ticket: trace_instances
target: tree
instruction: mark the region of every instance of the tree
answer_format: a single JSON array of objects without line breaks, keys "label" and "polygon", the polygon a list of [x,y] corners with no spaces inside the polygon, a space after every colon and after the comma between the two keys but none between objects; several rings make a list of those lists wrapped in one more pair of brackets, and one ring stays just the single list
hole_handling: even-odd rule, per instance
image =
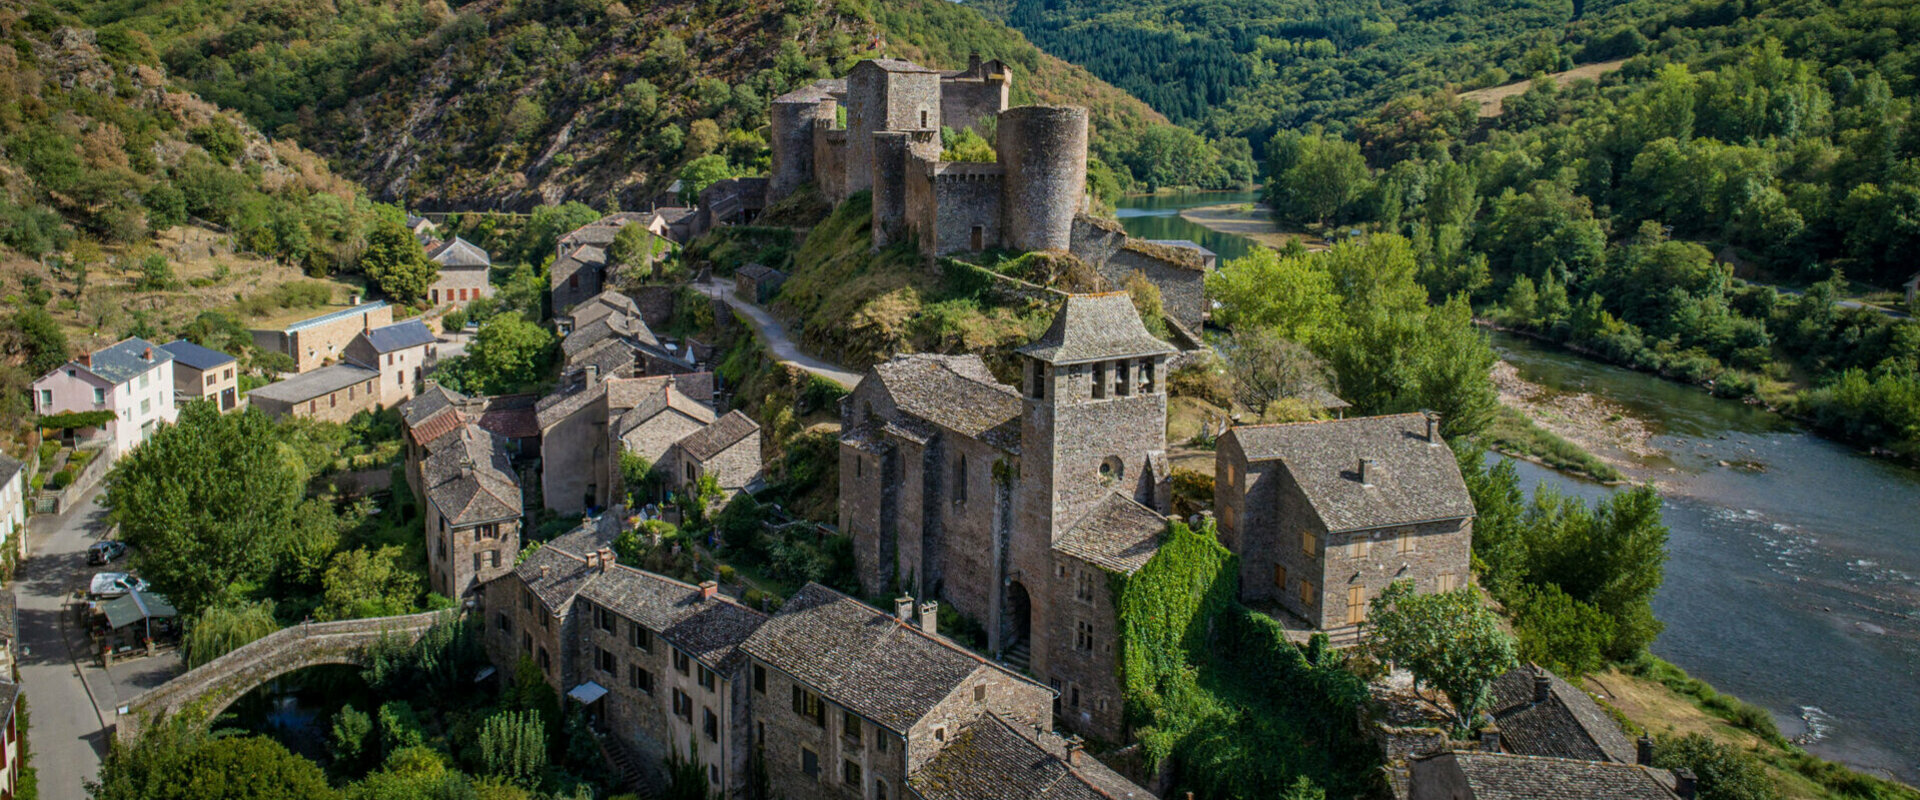
[{"label": "tree", "polygon": [[1453,704],[1458,726],[1464,730],[1488,700],[1492,682],[1516,666],[1515,641],[1501,629],[1497,616],[1483,604],[1476,590],[1470,586],[1444,593],[1416,594],[1411,581],[1397,581],[1373,600],[1365,627],[1368,644],[1380,658],[1410,672],[1416,682],[1443,692]]},{"label": "tree", "polygon": [[141,274],[135,283],[135,289],[141,291],[161,291],[171,288],[174,284],[174,275],[171,267],[166,258],[158,253],[150,253],[141,261]]},{"label": "tree", "polygon": [[157,721],[130,744],[115,741],[102,765],[98,781],[85,784],[92,800],[328,800],[338,797],[315,762],[290,752],[279,743],[262,736],[212,736],[186,718]]},{"label": "tree", "polygon": [[515,313],[500,313],[481,325],[468,351],[466,371],[470,379],[467,390],[485,393],[501,393],[538,382],[544,374],[553,338],[551,333]]},{"label": "tree", "polygon": [[1691,733],[1684,736],[1656,736],[1654,765],[1664,769],[1684,768],[1693,772],[1697,780],[1697,797],[1701,800],[1773,800],[1779,795],[1761,763],[1751,754],[1698,733]]},{"label": "tree", "polygon": [[398,219],[383,217],[368,236],[367,246],[360,259],[360,269],[381,292],[401,303],[413,303],[422,300],[439,276],[438,265],[426,258],[424,251],[414,237]]},{"label": "tree", "polygon": [[1553,584],[1524,586],[1508,606],[1519,641],[1519,655],[1525,661],[1543,665],[1571,680],[1602,668],[1606,661],[1606,652],[1615,637],[1615,626],[1612,619],[1595,607],[1571,598]]},{"label": "tree", "polygon": [[1207,295],[1220,303],[1217,319],[1235,330],[1256,327],[1269,329],[1280,338],[1305,343],[1310,336],[1330,325],[1340,299],[1333,294],[1331,276],[1307,254],[1286,256],[1268,248],[1256,248],[1245,257],[1230,260],[1206,278]]},{"label": "tree", "polygon": [[1324,225],[1333,220],[1367,190],[1372,177],[1358,144],[1333,135],[1317,132],[1300,137],[1290,163],[1285,170],[1274,174],[1270,191],[1276,213],[1289,221],[1312,221]]},{"label": "tree", "polygon": [[323,620],[386,616],[410,612],[421,591],[420,577],[402,564],[403,551],[399,546],[390,545],[376,549],[362,548],[341,552],[333,556],[323,578],[323,601],[315,616]]},{"label": "tree", "polygon": [[607,248],[606,253],[609,263],[626,266],[638,266],[650,264],[654,258],[665,246],[660,239],[644,226],[636,223],[629,223],[621,228]]},{"label": "tree", "polygon": [[337,713],[329,731],[328,746],[333,759],[346,770],[356,770],[369,755],[368,744],[374,732],[374,723],[369,715],[354,708],[351,704],[347,704]]},{"label": "tree", "polygon": [[24,356],[24,367],[31,376],[38,377],[64,364],[69,359],[69,344],[64,331],[48,311],[39,307],[26,307],[12,315],[11,321],[11,336],[6,337],[5,351],[10,355]]},{"label": "tree", "polygon": [[273,616],[271,603],[262,601],[234,606],[209,606],[193,619],[187,628],[182,647],[183,660],[188,669],[205,664],[244,645],[279,630],[280,626]]},{"label": "tree", "polygon": [[1330,376],[1327,365],[1303,345],[1280,337],[1270,329],[1257,327],[1244,331],[1236,330],[1225,356],[1236,399],[1257,415],[1264,415],[1270,404],[1285,398],[1309,400],[1314,393],[1327,390]]},{"label": "tree", "polygon": [[682,169],[679,176],[682,183],[682,200],[690,204],[697,201],[699,194],[714,183],[733,177],[734,172],[724,156],[713,154],[699,156],[686,164]]},{"label": "tree", "polygon": [[328,533],[312,529],[332,514],[302,514],[305,485],[307,477],[305,466],[283,450],[274,423],[256,410],[223,415],[212,403],[183,405],[176,425],[162,425],[145,444],[123,457],[107,474],[105,504],[135,553],[134,565],[189,618],[211,605],[245,596],[274,573],[291,540]]},{"label": "tree", "polygon": [[546,728],[535,711],[509,711],[498,712],[483,722],[477,739],[483,767],[487,775],[504,777],[524,785],[531,785],[545,769],[547,760]]}]

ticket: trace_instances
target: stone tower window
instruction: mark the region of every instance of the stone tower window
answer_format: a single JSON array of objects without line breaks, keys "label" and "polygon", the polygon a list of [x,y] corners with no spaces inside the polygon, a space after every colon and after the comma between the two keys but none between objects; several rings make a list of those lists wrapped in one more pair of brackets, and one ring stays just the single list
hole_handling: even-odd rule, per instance
[{"label": "stone tower window", "polygon": [[959,503],[966,503],[968,495],[968,476],[966,455],[962,454],[958,458],[955,473],[955,485],[954,502]]},{"label": "stone tower window", "polygon": [[1123,360],[1115,362],[1114,387],[1116,396],[1127,396],[1132,394],[1132,387],[1129,380],[1130,376],[1129,362]]},{"label": "stone tower window", "polygon": [[1102,399],[1106,397],[1106,364],[1102,362],[1097,362],[1092,365],[1092,399]]},{"label": "stone tower window", "polygon": [[924,109],[920,111],[920,123],[919,127],[924,130],[930,128],[930,115],[928,111]]},{"label": "stone tower window", "polygon": [[1102,479],[1110,482],[1124,477],[1124,463],[1118,456],[1109,456],[1100,464],[1099,473]]},{"label": "stone tower window", "polygon": [[1155,378],[1155,363],[1152,359],[1147,359],[1142,361],[1140,368],[1143,386],[1146,393],[1152,393],[1157,392]]}]

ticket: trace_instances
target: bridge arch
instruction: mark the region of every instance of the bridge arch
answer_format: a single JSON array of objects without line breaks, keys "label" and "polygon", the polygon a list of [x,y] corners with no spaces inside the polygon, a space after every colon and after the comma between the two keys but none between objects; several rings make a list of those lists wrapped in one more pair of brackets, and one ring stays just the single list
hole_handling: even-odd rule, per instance
[{"label": "bridge arch", "polygon": [[123,742],[135,739],[144,724],[189,713],[201,725],[215,718],[237,699],[274,678],[314,666],[331,665],[362,665],[369,645],[394,636],[410,644],[419,640],[437,621],[456,619],[458,611],[437,611],[411,615],[302,624],[284,628],[201,665],[139,695],[119,708],[114,735]]}]

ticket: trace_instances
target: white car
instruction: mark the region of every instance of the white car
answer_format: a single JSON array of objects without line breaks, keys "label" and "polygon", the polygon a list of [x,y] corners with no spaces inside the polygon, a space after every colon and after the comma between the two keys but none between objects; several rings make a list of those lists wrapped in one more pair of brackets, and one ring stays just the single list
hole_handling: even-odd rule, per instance
[{"label": "white car", "polygon": [[148,591],[148,583],[142,579],[120,572],[102,572],[93,574],[90,585],[90,594],[96,597],[117,597],[132,591]]}]

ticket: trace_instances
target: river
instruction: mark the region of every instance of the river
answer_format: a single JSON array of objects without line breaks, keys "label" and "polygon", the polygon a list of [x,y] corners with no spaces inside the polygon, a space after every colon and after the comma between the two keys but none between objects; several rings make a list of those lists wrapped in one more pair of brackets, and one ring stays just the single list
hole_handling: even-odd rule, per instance
[{"label": "river", "polygon": [[[1653,605],[1666,628],[1650,649],[1720,690],[1769,709],[1783,733],[1817,755],[1914,784],[1920,778],[1920,559],[1920,471],[1867,457],[1772,414],[1644,374],[1612,367],[1518,337],[1495,335],[1495,349],[1528,380],[1553,390],[1591,393],[1617,402],[1647,422],[1663,455],[1626,465],[1635,479],[1655,482],[1666,501],[1664,518],[1671,531],[1665,582]],[[1197,237],[1194,231],[1240,242],[1234,253],[1245,253],[1250,244],[1236,236],[1209,232],[1176,216],[1179,208],[1242,201],[1253,193],[1194,193],[1123,199],[1119,216],[1130,233],[1155,238],[1194,238],[1229,259],[1228,249]],[[1522,481],[1592,498],[1611,490],[1524,462],[1519,465]]]},{"label": "river", "polygon": [[1122,198],[1116,209],[1116,216],[1130,235],[1148,239],[1182,239],[1194,241],[1216,253],[1221,261],[1244,256],[1256,245],[1245,237],[1211,230],[1180,217],[1179,212],[1183,209],[1209,205],[1257,202],[1262,194],[1258,191],[1233,191],[1185,192],[1150,195],[1129,195]]}]

